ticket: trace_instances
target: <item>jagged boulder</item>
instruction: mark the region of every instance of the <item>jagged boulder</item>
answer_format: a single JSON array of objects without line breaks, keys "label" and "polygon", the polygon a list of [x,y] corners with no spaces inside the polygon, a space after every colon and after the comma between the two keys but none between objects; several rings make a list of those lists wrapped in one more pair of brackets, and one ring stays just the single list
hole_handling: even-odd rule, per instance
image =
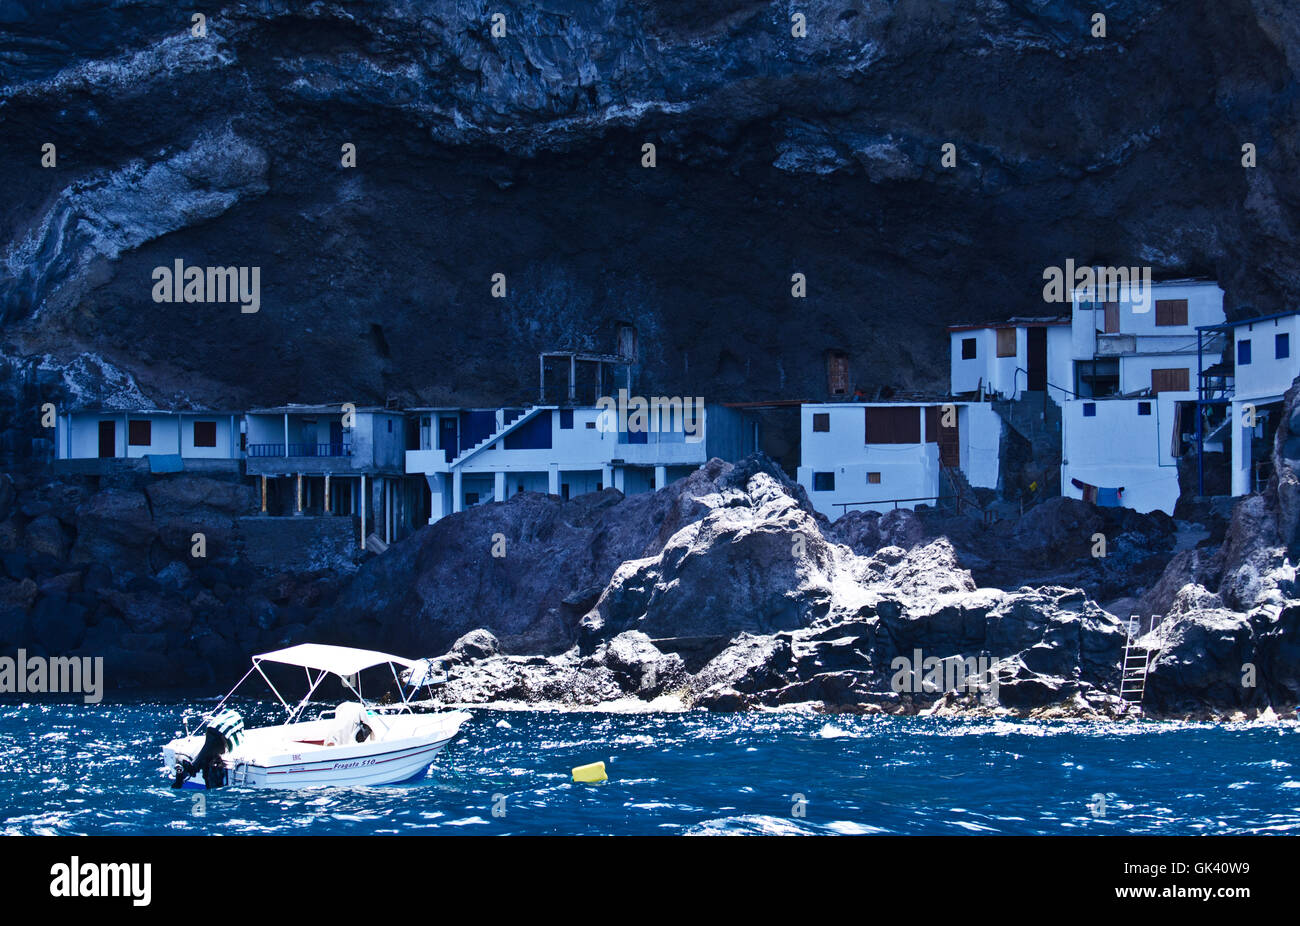
[{"label": "jagged boulder", "polygon": [[625,631],[610,640],[593,654],[588,663],[611,671],[622,689],[647,698],[652,698],[663,692],[684,685],[686,675],[683,660],[678,654],[663,654],[647,636],[639,631]]}]

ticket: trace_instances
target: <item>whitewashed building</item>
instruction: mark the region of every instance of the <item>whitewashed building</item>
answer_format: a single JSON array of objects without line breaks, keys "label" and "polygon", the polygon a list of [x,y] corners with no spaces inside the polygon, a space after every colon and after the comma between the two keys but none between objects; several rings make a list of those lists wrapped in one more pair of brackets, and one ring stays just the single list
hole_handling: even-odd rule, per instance
[{"label": "whitewashed building", "polygon": [[850,510],[884,510],[932,505],[955,488],[944,483],[957,471],[973,486],[995,488],[998,480],[1001,420],[987,402],[917,402],[913,403],[847,402],[804,404],[801,410],[801,457],[796,480],[806,489],[815,509],[833,519]]},{"label": "whitewashed building", "polygon": [[405,454],[405,472],[425,476],[429,489],[429,523],[477,504],[504,501],[521,492],[539,492],[567,498],[612,487],[628,494],[652,491],[686,475],[714,456],[736,461],[758,447],[757,423],[742,411],[715,404],[685,415],[665,415],[657,428],[620,430],[610,411],[594,406],[535,405],[530,407],[473,409],[434,407],[411,410],[417,429],[416,447]]},{"label": "whitewashed building", "polygon": [[1055,400],[1060,401],[1067,397],[1071,380],[1071,331],[1069,317],[1014,318],[1001,322],[949,326],[950,346],[950,388],[953,395],[999,396],[1015,400],[1025,391],[1038,392],[1048,391]]},{"label": "whitewashed building", "polygon": [[99,407],[69,409],[56,417],[55,438],[56,467],[63,471],[92,474],[123,466],[159,472],[189,470],[237,472],[242,458],[242,415],[236,412],[145,409],[124,410]]},{"label": "whitewashed building", "polygon": [[[1270,462],[1268,452],[1282,412],[1281,400],[1300,372],[1300,357],[1297,352],[1300,335],[1300,311],[1289,312],[1202,328],[1201,337],[1208,340],[1217,334],[1227,334],[1226,354],[1231,363],[1231,377],[1223,398],[1230,410],[1225,419],[1226,438],[1231,447],[1230,478],[1231,493],[1235,496],[1257,491],[1267,479]],[[1202,403],[1208,405],[1215,402],[1207,387],[1202,390]]]},{"label": "whitewashed building", "polygon": [[1119,285],[1112,292],[1074,294],[1071,353],[1073,394],[1062,404],[1062,494],[1106,505],[1118,505],[1144,512],[1159,510],[1172,514],[1180,493],[1178,459],[1192,447],[1189,437],[1195,430],[1197,409],[1198,329],[1223,323],[1223,291],[1213,281],[1179,280],[1152,284],[1149,289]]}]

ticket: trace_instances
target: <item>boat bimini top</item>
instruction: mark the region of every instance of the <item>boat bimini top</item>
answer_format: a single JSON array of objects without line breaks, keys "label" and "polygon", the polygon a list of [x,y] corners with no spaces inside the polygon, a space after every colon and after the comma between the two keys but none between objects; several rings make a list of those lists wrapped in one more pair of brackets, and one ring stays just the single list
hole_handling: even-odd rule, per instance
[{"label": "boat bimini top", "polygon": [[[367,703],[361,691],[360,672],[377,666],[389,665],[402,701],[391,708],[409,712],[412,698],[420,688],[444,682],[446,677],[438,673],[432,661],[427,659],[413,660],[382,652],[349,647],[312,643],[304,643],[252,657],[252,666],[231,690],[205,718],[216,715],[225,703],[255,671],[259,674],[288,713],[287,723],[295,722],[308,705],[312,696],[326,676],[333,675],[339,678],[344,686],[352,691],[362,705],[372,708],[384,706]],[[266,662],[303,667],[306,674],[307,689],[301,700],[292,705],[284,698],[263,670],[262,664]]]}]

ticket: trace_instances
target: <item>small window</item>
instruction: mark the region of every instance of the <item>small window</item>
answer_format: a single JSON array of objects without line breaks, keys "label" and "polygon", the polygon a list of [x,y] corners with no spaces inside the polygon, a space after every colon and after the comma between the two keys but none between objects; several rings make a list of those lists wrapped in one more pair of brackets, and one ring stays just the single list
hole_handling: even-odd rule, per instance
[{"label": "small window", "polygon": [[881,484],[881,472],[867,472],[867,484]]},{"label": "small window", "polygon": [[1156,300],[1155,324],[1160,327],[1171,326],[1184,326],[1188,324],[1188,302],[1185,298],[1180,300]]},{"label": "small window", "polygon": [[1237,346],[1237,365],[1250,365],[1252,357],[1251,340],[1247,339],[1238,341]]},{"label": "small window", "polygon": [[1083,408],[1083,417],[1096,417],[1096,403],[1084,403]]},{"label": "small window", "polygon": [[130,420],[128,427],[128,443],[132,446],[150,446],[152,442],[151,439],[151,422],[148,420]]},{"label": "small window", "polygon": [[996,353],[997,357],[1014,357],[1017,353],[1017,330],[1014,328],[997,329],[997,349]]},{"label": "small window", "polygon": [[[561,409],[559,413],[560,428],[566,430],[574,428],[574,413],[573,409]],[[568,498],[566,493],[565,498]]]},{"label": "small window", "polygon": [[814,413],[813,418],[813,432],[829,432],[829,413]]},{"label": "small window", "polygon": [[393,429],[393,423],[392,419],[388,419],[387,424],[387,429],[388,433],[392,433]]},{"label": "small window", "polygon": [[561,497],[566,501],[570,499],[570,485],[566,483],[562,483],[560,487],[561,489]]},{"label": "small window", "polygon": [[832,472],[819,472],[814,474],[814,491],[834,491],[835,485],[835,474]]},{"label": "small window", "polygon": [[247,452],[247,434],[244,432],[240,432],[240,452]]},{"label": "small window", "polygon": [[1283,359],[1289,357],[1289,333],[1280,333],[1275,336],[1275,359]]},{"label": "small window", "polygon": [[215,448],[217,444],[217,426],[215,421],[195,421],[193,425],[193,443],[195,447]]},{"label": "small window", "polygon": [[963,338],[961,342],[961,358],[965,360],[977,359],[977,339],[973,337],[969,338]]},{"label": "small window", "polygon": [[1149,416],[1151,413],[1151,402],[1138,402],[1138,416]]},{"label": "small window", "polygon": [[586,429],[591,430],[596,429],[596,421],[586,421],[585,424]]}]

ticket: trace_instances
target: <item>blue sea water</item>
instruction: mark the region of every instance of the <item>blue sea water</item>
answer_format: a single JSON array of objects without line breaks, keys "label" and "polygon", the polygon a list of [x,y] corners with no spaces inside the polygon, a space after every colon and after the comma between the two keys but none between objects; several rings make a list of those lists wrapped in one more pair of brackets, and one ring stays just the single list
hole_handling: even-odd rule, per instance
[{"label": "blue sea water", "polygon": [[[172,791],[160,773],[160,749],[199,702],[169,696],[87,704],[0,704],[0,834],[390,834],[965,834],[1197,834],[1300,833],[1300,727],[1293,725],[1224,725],[1146,723],[1094,724],[838,716],[791,712],[736,715],[704,713],[652,714],[474,710],[474,719],[419,782],[373,789]],[[605,760],[610,780],[601,786],[572,784],[571,767]],[[276,722],[268,706],[243,705],[256,722]]]}]

